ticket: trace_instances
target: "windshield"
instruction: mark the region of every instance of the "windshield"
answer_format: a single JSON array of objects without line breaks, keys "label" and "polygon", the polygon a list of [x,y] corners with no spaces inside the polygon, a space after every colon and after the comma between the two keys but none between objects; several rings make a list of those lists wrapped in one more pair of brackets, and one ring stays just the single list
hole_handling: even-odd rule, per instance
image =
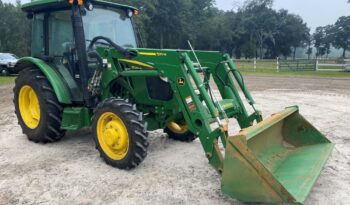
[{"label": "windshield", "polygon": [[16,60],[19,58],[13,54],[1,54],[0,57],[1,59]]},{"label": "windshield", "polygon": [[90,40],[98,36],[103,36],[109,38],[114,42],[119,45],[123,47],[137,47],[133,28],[132,24],[131,19],[126,16],[126,12],[122,10],[109,10],[98,8],[96,8],[92,11],[86,11],[86,15],[83,16],[83,20],[85,33],[85,39]]}]

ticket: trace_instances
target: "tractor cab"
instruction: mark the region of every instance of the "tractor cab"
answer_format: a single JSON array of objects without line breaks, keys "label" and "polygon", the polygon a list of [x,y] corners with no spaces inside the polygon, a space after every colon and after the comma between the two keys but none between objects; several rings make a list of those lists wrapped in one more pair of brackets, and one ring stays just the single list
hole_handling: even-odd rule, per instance
[{"label": "tractor cab", "polygon": [[[104,37],[124,48],[135,48],[139,46],[139,42],[135,30],[135,26],[132,19],[132,15],[139,14],[136,8],[124,5],[97,0],[87,2],[82,6],[80,6],[78,14],[74,17],[72,17],[74,10],[67,0],[50,1],[46,0],[35,0],[30,3],[25,4],[22,9],[27,13],[29,18],[32,18],[32,44],[31,55],[36,58],[41,59],[57,70],[64,78],[72,93],[71,94],[78,102],[83,100],[81,84],[91,78],[98,64],[97,59],[86,54],[97,47],[105,47],[110,45],[100,40],[92,41],[98,37]],[[81,74],[81,68],[87,71],[84,77]],[[82,22],[82,27],[78,24]],[[83,57],[79,56],[79,51],[81,54]]]}]

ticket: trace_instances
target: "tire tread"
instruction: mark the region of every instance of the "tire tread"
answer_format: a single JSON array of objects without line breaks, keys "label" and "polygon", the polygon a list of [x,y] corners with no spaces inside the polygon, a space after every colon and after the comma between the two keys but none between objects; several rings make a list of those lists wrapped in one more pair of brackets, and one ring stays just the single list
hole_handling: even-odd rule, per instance
[{"label": "tire tread", "polygon": [[[95,131],[94,138],[95,143],[100,155],[104,160],[109,165],[117,168],[129,170],[134,168],[141,164],[141,162],[145,159],[147,155],[148,141],[148,133],[146,130],[146,124],[143,120],[143,118],[140,118],[141,113],[137,111],[136,106],[132,104],[128,101],[120,98],[110,98],[105,100],[98,104],[94,111],[93,122],[93,127]],[[130,143],[130,151],[125,158],[119,161],[110,159],[104,152],[100,146],[98,140],[96,131],[97,123],[99,118],[103,113],[110,111],[118,111],[119,117],[121,117],[128,131]]]}]

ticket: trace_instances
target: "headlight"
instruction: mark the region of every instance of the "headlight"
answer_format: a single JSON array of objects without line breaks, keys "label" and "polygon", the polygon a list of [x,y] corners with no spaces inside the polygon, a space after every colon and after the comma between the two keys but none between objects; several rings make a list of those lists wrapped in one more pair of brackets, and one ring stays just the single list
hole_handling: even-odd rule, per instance
[{"label": "headlight", "polygon": [[134,14],[132,10],[128,9],[127,14],[129,18],[130,16],[130,19],[133,15]]},{"label": "headlight", "polygon": [[90,0],[88,0],[84,2],[84,6],[87,10],[91,11],[95,8],[94,7]]},{"label": "headlight", "polygon": [[92,3],[89,3],[87,7],[88,10],[91,11],[95,8],[94,7]]}]

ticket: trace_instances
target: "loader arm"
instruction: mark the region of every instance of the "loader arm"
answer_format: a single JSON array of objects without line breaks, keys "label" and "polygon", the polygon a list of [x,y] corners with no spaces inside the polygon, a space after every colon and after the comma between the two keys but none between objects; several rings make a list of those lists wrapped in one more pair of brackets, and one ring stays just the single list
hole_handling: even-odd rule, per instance
[{"label": "loader arm", "polygon": [[[183,108],[183,112],[187,122],[191,122],[192,128],[198,135],[211,165],[221,173],[223,166],[223,157],[220,151],[218,143],[220,138],[224,146],[226,146],[226,140],[228,137],[227,122],[223,122],[225,117],[220,111],[218,104],[231,103],[234,108],[234,111],[229,113],[229,117],[235,117],[242,129],[251,126],[254,121],[260,122],[262,118],[259,111],[255,111],[250,117],[247,112],[231,77],[228,73],[230,72],[234,73],[238,72],[233,65],[232,59],[231,59],[224,55],[223,61],[217,62],[215,66],[211,66],[207,72],[207,75],[211,74],[213,77],[218,87],[223,100],[215,103],[212,95],[205,85],[209,85],[209,80],[210,78],[203,82],[200,77],[188,53],[183,53],[181,57],[183,77],[186,82],[191,82],[191,78],[193,79],[195,87],[190,83],[185,83],[185,85],[176,85],[179,94],[177,96],[178,101],[182,102]],[[240,75],[234,75],[236,80],[244,93],[253,106],[254,102],[244,84],[243,83]],[[227,79],[225,84],[217,79]],[[188,89],[191,96],[184,95]],[[223,107],[226,115],[227,115],[224,105]],[[199,90],[196,94],[195,90]],[[219,121],[214,120],[219,118]]]}]

